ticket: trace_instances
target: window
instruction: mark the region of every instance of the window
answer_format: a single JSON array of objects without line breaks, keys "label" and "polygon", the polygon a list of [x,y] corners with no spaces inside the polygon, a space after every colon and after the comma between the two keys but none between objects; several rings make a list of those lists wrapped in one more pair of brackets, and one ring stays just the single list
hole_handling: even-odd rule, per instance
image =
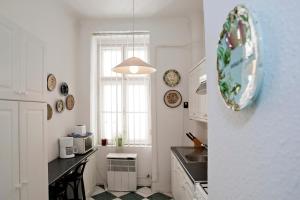
[{"label": "window", "polygon": [[[112,72],[112,68],[124,60],[134,55],[132,46],[133,42],[132,38],[132,34],[101,34],[98,36],[98,68],[99,74],[98,83],[99,93],[98,118],[100,137],[108,139],[109,144],[114,144],[117,137],[122,137],[126,145],[148,145],[151,143],[150,130],[150,75],[123,75]],[[140,58],[148,63],[148,55],[149,33],[135,34],[135,56]]]}]

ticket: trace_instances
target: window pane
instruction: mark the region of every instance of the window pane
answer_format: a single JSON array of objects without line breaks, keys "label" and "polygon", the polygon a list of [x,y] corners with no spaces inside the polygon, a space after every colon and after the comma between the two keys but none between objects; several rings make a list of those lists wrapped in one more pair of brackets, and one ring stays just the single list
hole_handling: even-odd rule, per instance
[{"label": "window pane", "polygon": [[[146,49],[147,49],[145,45],[145,48],[144,46],[138,47],[140,46],[135,46],[134,52],[134,56],[139,58],[146,62],[148,62],[148,55],[147,55],[148,53]],[[127,47],[126,48],[126,58],[132,57],[133,55],[133,48],[129,46]]]},{"label": "window pane", "polygon": [[112,68],[122,62],[122,47],[102,47],[101,54],[101,59],[100,57],[101,63],[101,76],[104,77],[111,77],[120,76],[120,74],[118,74],[112,71]]},{"label": "window pane", "polygon": [[148,107],[149,103],[148,99],[149,97],[148,90],[148,86],[143,84],[144,83],[140,83],[132,84],[132,83],[127,85],[127,106],[126,111],[129,112],[148,112]]},{"label": "window pane", "polygon": [[114,143],[116,136],[122,134],[123,123],[122,118],[122,113],[113,113],[103,112],[101,117],[102,119],[101,130],[102,138],[105,138],[109,140],[111,142],[109,143]]},{"label": "window pane", "polygon": [[121,112],[122,110],[122,103],[121,82],[114,83],[108,82],[103,82],[102,88],[101,109],[104,112]]},{"label": "window pane", "polygon": [[128,135],[128,142],[132,144],[147,144],[151,142],[149,141],[148,140],[148,134],[149,129],[148,124],[148,113],[128,113],[127,116],[128,121],[127,123],[128,129],[127,127]]}]

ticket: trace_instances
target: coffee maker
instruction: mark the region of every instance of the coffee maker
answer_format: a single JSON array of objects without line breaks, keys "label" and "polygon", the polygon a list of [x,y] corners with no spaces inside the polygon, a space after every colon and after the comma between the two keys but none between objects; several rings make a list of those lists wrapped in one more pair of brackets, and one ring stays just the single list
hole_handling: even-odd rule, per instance
[{"label": "coffee maker", "polygon": [[71,137],[62,137],[59,139],[60,153],[60,158],[71,158],[75,156],[74,152],[73,143],[73,138]]}]

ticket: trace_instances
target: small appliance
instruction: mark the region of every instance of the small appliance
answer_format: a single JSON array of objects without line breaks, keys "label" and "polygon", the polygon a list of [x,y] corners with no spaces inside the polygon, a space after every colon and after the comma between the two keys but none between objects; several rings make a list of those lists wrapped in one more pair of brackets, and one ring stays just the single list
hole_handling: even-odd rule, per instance
[{"label": "small appliance", "polygon": [[76,134],[72,134],[74,145],[74,153],[77,154],[84,154],[93,148],[94,142],[94,137],[92,133],[88,132],[87,132],[85,136],[78,135]]},{"label": "small appliance", "polygon": [[60,158],[71,158],[75,156],[74,154],[73,147],[73,138],[71,137],[62,137],[59,139],[60,153]]},{"label": "small appliance", "polygon": [[86,130],[86,126],[84,125],[76,125],[74,128],[74,134],[77,135],[85,136],[87,134]]}]

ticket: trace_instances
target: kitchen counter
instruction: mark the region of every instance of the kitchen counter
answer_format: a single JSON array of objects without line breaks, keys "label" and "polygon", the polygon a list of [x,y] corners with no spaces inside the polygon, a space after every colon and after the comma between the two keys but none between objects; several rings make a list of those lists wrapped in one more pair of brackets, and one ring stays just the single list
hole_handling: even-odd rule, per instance
[{"label": "kitchen counter", "polygon": [[48,163],[48,183],[49,185],[53,183],[65,174],[66,174],[80,163],[85,160],[97,151],[98,149],[99,148],[95,147],[88,152],[84,154],[80,155],[76,155],[76,156],[72,158],[64,159],[58,158]]},{"label": "kitchen counter", "polygon": [[189,147],[171,147],[171,150],[176,157],[191,180],[194,184],[197,183],[207,182],[207,162],[186,162],[185,158],[183,156],[180,152],[180,151],[185,150],[189,150],[193,152],[194,149],[196,151],[194,152],[204,153],[206,152],[207,155],[207,150],[202,150],[199,151],[199,148]]}]

